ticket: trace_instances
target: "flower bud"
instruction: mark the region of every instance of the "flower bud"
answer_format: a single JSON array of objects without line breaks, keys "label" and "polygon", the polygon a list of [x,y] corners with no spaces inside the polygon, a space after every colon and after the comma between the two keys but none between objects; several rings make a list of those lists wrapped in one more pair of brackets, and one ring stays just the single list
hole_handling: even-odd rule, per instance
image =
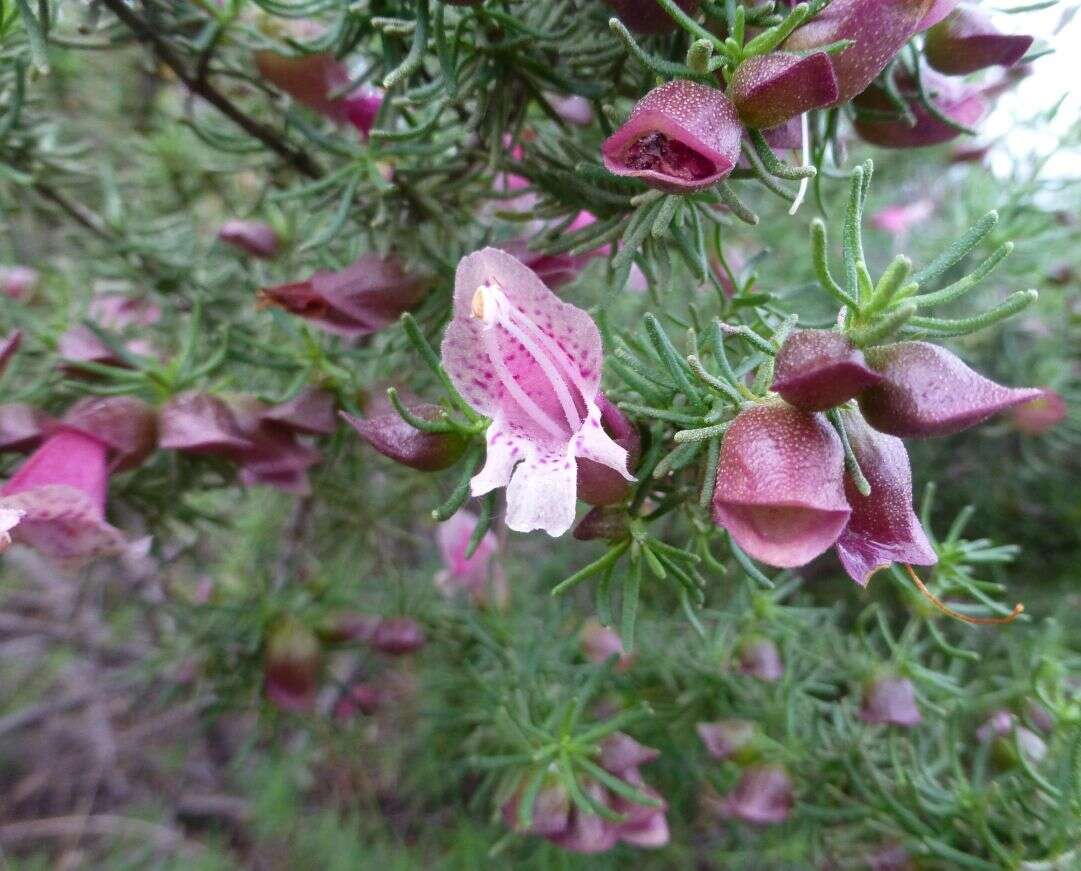
[{"label": "flower bud", "polygon": [[859,718],[865,722],[875,724],[889,724],[901,726],[914,726],[922,721],[922,716],[916,704],[914,687],[910,680],[902,677],[883,675],[867,682],[864,686],[861,704],[858,714]]},{"label": "flower bud", "polygon": [[658,750],[645,746],[624,732],[614,732],[602,740],[599,763],[604,769],[617,776],[622,777],[628,772],[657,759],[660,755]]},{"label": "flower bud", "polygon": [[157,422],[154,410],[143,401],[131,396],[89,397],[78,401],[62,416],[63,427],[83,432],[105,443],[110,448],[112,472],[133,469],[142,463],[155,447],[157,435]]},{"label": "flower bud", "polygon": [[616,540],[626,538],[628,534],[628,517],[625,509],[619,508],[596,507],[592,509],[584,515],[575,528],[573,534],[574,538],[584,541],[601,539]]},{"label": "flower bud", "polygon": [[802,57],[784,52],[776,52],[766,55],[753,56],[741,62],[734,72],[729,87],[729,94],[742,123],[748,127],[758,129],[773,128],[810,110],[832,104],[838,99],[838,85],[829,56],[821,52]]},{"label": "flower bud", "polygon": [[839,52],[828,56],[838,84],[835,104],[845,103],[864,90],[911,38],[929,6],[929,0],[833,0],[830,4],[807,23],[796,29],[781,47],[784,51],[800,53],[825,46],[841,40],[852,40],[853,44]]},{"label": "flower bud", "polygon": [[619,634],[610,628],[604,626],[594,617],[585,622],[580,633],[580,641],[583,654],[591,662],[601,664],[606,662],[613,657],[617,657],[616,672],[624,672],[633,664],[634,656],[625,651]]},{"label": "flower bud", "polygon": [[372,634],[371,643],[376,650],[391,655],[401,655],[415,652],[423,647],[426,642],[425,632],[414,619],[402,617],[403,618],[382,618]]},{"label": "flower bud", "polygon": [[765,682],[777,682],[783,675],[784,669],[779,650],[773,640],[760,636],[750,636],[741,642],[736,651],[737,668],[739,672]]},{"label": "flower bud", "polygon": [[[468,444],[467,438],[456,432],[434,433],[417,430],[403,419],[396,411],[363,419],[342,412],[341,416],[355,429],[360,436],[381,454],[403,465],[422,471],[438,471],[449,467],[458,461]],[[409,412],[419,418],[432,421],[439,419],[443,412],[440,406],[429,404],[417,404],[408,407]]]},{"label": "flower bud", "polygon": [[[577,497],[586,503],[597,506],[606,506],[621,502],[629,493],[631,484],[624,475],[610,467],[584,457],[579,459],[577,469]],[[603,393],[597,395],[597,405],[601,412],[601,425],[615,443],[627,451],[627,469],[632,473],[640,456],[641,438],[637,428],[621,410],[609,401]]]},{"label": "flower bud", "polygon": [[713,722],[700,722],[696,724],[696,731],[711,757],[718,760],[734,759],[739,762],[751,761],[749,759],[755,732],[755,724],[747,720],[731,718]]},{"label": "flower bud", "polygon": [[[912,126],[897,110],[892,100],[885,90],[877,85],[871,86],[852,101],[857,110],[854,125],[856,132],[864,141],[886,148],[915,148],[931,146],[947,142],[961,135],[961,131],[936,117],[920,102],[914,80],[904,71],[898,70],[894,80],[898,91],[906,101],[916,121]],[[963,127],[973,127],[983,118],[989,107],[983,92],[962,82],[943,77],[926,68],[921,73],[921,80],[929,99],[941,114]]]},{"label": "flower bud", "polygon": [[872,430],[857,410],[845,408],[840,412],[850,444],[863,474],[872,489],[868,496],[861,495],[850,475],[845,478],[846,496],[852,511],[849,521],[836,543],[837,554],[847,572],[860,586],[865,586],[873,573],[895,562],[919,565],[935,565],[938,559],[912,507],[913,496],[911,472],[907,450],[899,438]]},{"label": "flower bud", "polygon": [[946,75],[964,75],[993,66],[1010,67],[1020,61],[1033,43],[1033,36],[1004,34],[997,29],[984,11],[973,5],[961,4],[943,20],[928,30],[924,39],[924,56],[931,67]]},{"label": "flower bud", "polygon": [[22,452],[32,450],[40,443],[49,420],[43,412],[25,403],[8,403],[0,406],[0,452]]},{"label": "flower bud", "polygon": [[805,411],[819,411],[828,409],[847,401],[880,381],[882,376],[867,366],[862,352],[852,344],[844,334],[833,330],[807,329],[794,331],[785,340],[776,357],[773,390],[781,395],[789,404]]},{"label": "flower bud", "polygon": [[1018,753],[1018,749],[1028,762],[1036,765],[1043,760],[1047,751],[1046,743],[1034,732],[1027,728],[1018,724],[1017,717],[1008,711],[999,710],[992,713],[988,719],[977,729],[976,736],[981,743],[992,742],[992,757],[996,765],[1003,770],[1015,769],[1021,762]]},{"label": "flower bud", "polygon": [[683,193],[702,190],[727,177],[735,166],[740,154],[741,127],[735,109],[722,91],[685,80],[675,80],[652,90],[637,103],[626,122],[602,144],[604,166],[615,175],[638,178],[651,187],[672,193]]},{"label": "flower bud", "polygon": [[18,265],[0,268],[0,295],[19,301],[24,301],[30,296],[40,283],[40,275],[37,270],[25,266]]},{"label": "flower bud", "polygon": [[306,626],[294,618],[286,617],[273,627],[266,638],[264,654],[264,675],[266,697],[281,710],[296,712],[310,711],[314,704],[320,665],[320,646],[315,634]]},{"label": "flower bud", "polygon": [[[661,7],[653,0],[604,0],[620,20],[629,30],[645,35],[668,33],[678,28],[678,23]],[[693,16],[698,10],[700,0],[676,0],[676,5],[685,12]]]},{"label": "flower bud", "polygon": [[820,414],[807,414],[784,403],[761,404],[740,413],[729,429],[722,444],[713,502],[713,521],[727,529],[739,546],[753,557],[773,566],[788,567],[803,565],[826,550],[837,539],[851,514],[844,492],[844,452],[839,437]]},{"label": "flower bud", "polygon": [[1043,387],[1038,397],[1015,406],[1010,410],[1010,419],[1014,428],[1025,435],[1040,435],[1064,420],[1067,414],[1067,406],[1063,397],[1055,391]]},{"label": "flower bud", "polygon": [[280,240],[276,232],[265,222],[233,219],[226,222],[218,231],[218,238],[222,241],[258,258],[273,258],[279,252]]},{"label": "flower bud", "polygon": [[941,436],[956,433],[982,422],[997,413],[1040,396],[1040,390],[1032,388],[1010,388],[999,385],[974,372],[952,353],[939,346],[923,342],[901,342],[867,349],[865,354],[870,366],[883,376],[882,382],[859,395],[860,408],[868,423],[879,431],[903,438]]},{"label": "flower bud", "polygon": [[786,820],[794,803],[794,789],[788,773],[781,765],[758,765],[746,769],[733,791],[724,798],[721,810],[722,814],[756,825],[776,824]]},{"label": "flower bud", "polygon": [[330,435],[337,429],[337,422],[335,414],[336,402],[334,395],[328,391],[312,387],[304,389],[291,399],[267,409],[261,416],[263,421],[271,422],[298,434],[309,435]]}]

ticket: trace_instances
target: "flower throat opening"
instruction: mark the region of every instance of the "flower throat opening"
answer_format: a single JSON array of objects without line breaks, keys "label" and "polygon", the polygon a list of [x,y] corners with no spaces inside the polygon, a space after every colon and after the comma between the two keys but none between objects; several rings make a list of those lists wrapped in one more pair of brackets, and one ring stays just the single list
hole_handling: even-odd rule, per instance
[{"label": "flower throat opening", "polygon": [[673,139],[658,131],[645,134],[627,146],[624,156],[625,163],[632,169],[640,171],[651,171],[667,176],[687,181],[696,181],[708,177],[716,172],[715,166],[706,158],[683,143]]}]

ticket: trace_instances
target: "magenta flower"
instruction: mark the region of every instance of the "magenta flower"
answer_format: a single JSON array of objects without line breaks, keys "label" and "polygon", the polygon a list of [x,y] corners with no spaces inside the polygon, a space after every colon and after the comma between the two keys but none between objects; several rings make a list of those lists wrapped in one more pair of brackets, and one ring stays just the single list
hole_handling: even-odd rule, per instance
[{"label": "magenta flower", "polygon": [[776,357],[774,379],[772,390],[778,393],[791,405],[805,411],[819,411],[828,409],[847,401],[880,381],[881,376],[867,366],[862,352],[852,344],[844,334],[834,330],[807,329],[794,331],[785,340]]},{"label": "magenta flower", "polygon": [[758,405],[740,413],[729,429],[722,444],[713,502],[713,521],[727,529],[738,545],[753,557],[775,567],[801,566],[833,545],[851,516],[843,484],[844,452],[839,437],[820,414],[808,414],[782,402]]},{"label": "magenta flower", "polygon": [[62,417],[62,426],[66,429],[77,430],[102,442],[110,449],[110,472],[132,469],[141,464],[156,446],[157,424],[155,412],[144,402],[131,396],[100,397],[88,397],[78,401]]},{"label": "magenta flower", "polygon": [[776,682],[783,676],[784,666],[777,645],[770,639],[760,636],[751,636],[740,643],[736,652],[737,669],[741,673],[769,683]]},{"label": "magenta flower", "polygon": [[794,31],[781,47],[786,51],[800,53],[820,48],[841,40],[854,40],[853,44],[838,53],[829,56],[837,82],[837,104],[845,103],[865,89],[915,33],[929,5],[929,0],[833,0],[830,4],[810,21]]},{"label": "magenta flower", "polygon": [[896,237],[906,236],[909,230],[920,225],[934,213],[934,202],[926,197],[908,202],[895,204],[882,208],[871,216],[870,221],[871,225]]},{"label": "magenta flower", "polygon": [[867,349],[866,356],[871,366],[884,377],[880,383],[859,396],[859,405],[868,423],[878,431],[904,438],[949,435],[971,427],[1002,411],[1041,396],[1040,390],[1033,388],[1009,388],[996,384],[970,369],[956,356],[942,347],[924,342],[902,342]]},{"label": "magenta flower", "polygon": [[1014,428],[1025,435],[1040,435],[1064,420],[1068,411],[1065,399],[1056,391],[1046,388],[1041,388],[1037,397],[1013,407],[1010,413],[1011,422]]},{"label": "magenta flower", "polygon": [[486,433],[487,457],[484,468],[471,480],[471,492],[476,497],[499,487],[507,486],[507,527],[522,532],[540,528],[554,536],[567,532],[574,520],[578,460],[587,459],[614,469],[631,481],[626,469],[627,451],[604,432],[598,399],[602,348],[599,331],[585,312],[558,299],[528,268],[506,253],[490,247],[463,258],[457,269],[453,318],[442,345],[443,362],[454,385],[475,410],[493,419]]},{"label": "magenta flower", "polygon": [[839,96],[837,81],[829,55],[821,52],[802,57],[784,52],[775,52],[746,59],[736,68],[729,85],[729,94],[742,123],[748,127],[760,129],[773,128],[799,116],[809,110],[833,104]]},{"label": "magenta flower", "polygon": [[299,713],[310,711],[314,705],[320,666],[320,649],[318,639],[308,627],[293,618],[285,618],[273,627],[266,638],[264,656],[264,687],[267,698],[281,710]]},{"label": "magenta flower", "polygon": [[987,13],[973,5],[962,3],[942,21],[927,31],[924,44],[924,56],[931,67],[948,75],[965,75],[992,66],[1011,67],[1022,59],[1034,41],[1032,36],[1004,34],[995,27]]},{"label": "magenta flower", "polygon": [[731,718],[713,722],[700,722],[696,724],[696,731],[710,756],[716,760],[738,759],[752,746],[756,725],[751,721]]},{"label": "magenta flower", "polygon": [[[58,355],[64,362],[65,368],[74,372],[86,372],[80,364],[89,363],[124,368],[128,368],[128,363],[122,359],[108,346],[87,325],[79,324],[62,333],[58,341]],[[137,338],[123,343],[125,347],[130,353],[146,356],[153,356],[154,350],[146,340]]]},{"label": "magenta flower", "polygon": [[[654,0],[605,0],[625,26],[632,31],[643,34],[657,34],[666,33],[676,29],[678,25]],[[677,6],[685,12],[693,16],[698,10],[700,0],[676,0]]]},{"label": "magenta flower", "polygon": [[30,267],[17,265],[9,267],[0,267],[0,294],[19,301],[24,301],[30,296],[40,283],[40,272]]},{"label": "magenta flower", "polygon": [[[405,421],[395,410],[362,418],[358,418],[343,412],[342,416],[357,432],[363,439],[380,453],[400,464],[422,471],[437,471],[448,468],[460,458],[469,442],[459,433],[431,433],[418,430]],[[408,410],[417,417],[427,420],[437,420],[444,414],[440,406],[424,403],[407,405]]]},{"label": "magenta flower", "polygon": [[79,431],[60,428],[47,439],[0,489],[0,510],[9,521],[13,514],[20,514],[20,521],[11,531],[11,537],[62,563],[77,567],[100,555],[121,553],[127,545],[124,536],[104,519],[109,474],[108,463],[109,448],[106,443]]},{"label": "magenta flower", "polygon": [[259,221],[232,219],[223,224],[218,232],[218,239],[255,257],[267,259],[276,256],[280,247],[280,237],[268,224]]},{"label": "magenta flower", "polygon": [[304,281],[265,288],[260,292],[263,299],[307,320],[329,332],[348,337],[365,337],[396,321],[400,315],[420,302],[428,288],[428,282],[405,272],[394,257],[382,258],[376,255],[365,255],[341,271],[318,271]]},{"label": "magenta flower", "polygon": [[[914,148],[931,146],[947,142],[961,135],[961,131],[931,114],[916,97],[915,84],[907,73],[899,72],[895,76],[895,83],[900,94],[904,97],[916,121],[914,127],[899,113],[884,90],[877,85],[870,87],[853,101],[858,110],[866,109],[870,112],[858,111],[853,126],[861,139],[884,148]],[[957,124],[972,128],[983,118],[988,109],[987,99],[982,91],[958,81],[944,77],[927,68],[921,71],[921,79],[929,98],[940,112]]]},{"label": "magenta flower", "polygon": [[912,508],[912,478],[907,451],[900,439],[872,429],[855,409],[843,409],[841,414],[852,449],[871,488],[870,496],[862,496],[848,475],[845,480],[846,495],[852,511],[849,521],[836,543],[837,554],[849,575],[861,586],[865,586],[873,573],[895,562],[919,565],[935,565],[938,558]]},{"label": "magenta flower", "polygon": [[639,178],[649,186],[673,193],[693,192],[709,187],[729,175],[740,156],[741,127],[735,108],[722,91],[685,80],[670,81],[649,92],[634,107],[627,121],[602,144],[602,155],[605,167],[615,175]]},{"label": "magenta flower", "polygon": [[45,413],[25,403],[0,404],[0,452],[25,452],[33,449],[42,441],[49,419]]},{"label": "magenta flower", "polygon": [[8,364],[18,349],[21,343],[22,333],[18,330],[14,330],[6,335],[0,342],[0,375],[2,375]]},{"label": "magenta flower", "polygon": [[372,647],[381,652],[390,655],[402,655],[415,652],[423,647],[426,643],[426,636],[422,628],[415,620],[405,617],[381,619],[374,631],[371,638]]},{"label": "magenta flower", "polygon": [[725,797],[721,809],[722,814],[756,825],[764,825],[780,823],[786,820],[794,803],[794,788],[788,773],[781,765],[757,765],[746,769],[732,792]]},{"label": "magenta flower", "polygon": [[858,716],[865,722],[875,724],[888,724],[908,727],[919,724],[923,718],[916,703],[914,686],[909,679],[895,676],[881,676],[865,684]]},{"label": "magenta flower", "polygon": [[626,671],[633,664],[634,656],[626,651],[623,646],[619,634],[610,628],[603,626],[596,618],[590,618],[584,624],[579,635],[582,651],[587,660],[600,665],[617,656],[616,671],[621,672]]},{"label": "magenta flower", "polygon": [[499,550],[498,539],[490,529],[484,534],[471,557],[466,557],[468,545],[479,521],[477,516],[467,511],[460,510],[448,520],[440,524],[436,534],[440,550],[445,566],[435,577],[436,587],[446,596],[451,597],[460,592],[466,593],[478,604],[484,605],[491,599],[498,605],[506,604],[507,586],[506,578],[496,557]]}]

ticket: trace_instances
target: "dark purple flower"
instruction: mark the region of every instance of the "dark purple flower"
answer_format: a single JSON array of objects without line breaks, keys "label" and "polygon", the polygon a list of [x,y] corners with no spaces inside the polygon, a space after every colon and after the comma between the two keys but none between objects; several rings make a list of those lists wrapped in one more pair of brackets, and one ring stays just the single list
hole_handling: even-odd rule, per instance
[{"label": "dark purple flower", "polygon": [[685,80],[670,81],[651,91],[637,103],[627,121],[602,144],[602,154],[605,167],[615,175],[639,178],[649,186],[673,193],[685,193],[704,189],[725,178],[735,166],[740,154],[741,126],[734,107],[722,91]]},{"label": "dark purple flower", "polygon": [[847,401],[880,381],[881,376],[867,366],[862,352],[852,344],[844,334],[833,330],[806,329],[793,331],[785,340],[776,357],[773,390],[781,395],[789,404],[806,411],[819,411],[828,409]]},{"label": "dark purple flower", "polygon": [[837,104],[845,103],[864,90],[913,36],[929,5],[929,0],[833,0],[830,4],[810,21],[794,31],[782,46],[785,51],[800,53],[823,47],[841,40],[852,40],[853,44],[838,53],[829,56],[837,81]]},{"label": "dark purple flower", "polygon": [[315,634],[306,626],[294,618],[285,618],[271,629],[265,641],[264,660],[264,676],[266,697],[279,709],[294,712],[307,712],[314,706],[320,664],[320,646]]},{"label": "dark purple flower", "polygon": [[379,623],[372,634],[371,643],[376,650],[391,655],[401,655],[415,652],[423,647],[426,642],[426,637],[422,628],[415,620],[405,617],[397,618],[383,618]]},{"label": "dark purple flower", "polygon": [[724,815],[757,825],[764,825],[780,823],[787,819],[794,803],[794,789],[788,773],[781,765],[757,765],[745,770],[733,791],[724,798],[721,811]]},{"label": "dark purple flower", "polygon": [[868,496],[861,495],[849,475],[845,482],[846,496],[852,511],[849,521],[836,543],[837,553],[846,571],[860,586],[865,586],[873,573],[895,562],[919,565],[935,565],[937,556],[912,508],[912,481],[908,454],[901,439],[873,430],[855,409],[846,409],[840,411],[852,449],[871,490]]},{"label": "dark purple flower", "polygon": [[916,703],[914,686],[909,679],[895,676],[881,676],[865,683],[858,717],[865,722],[875,724],[889,724],[901,726],[913,726],[922,722],[922,716]]},{"label": "dark purple flower", "polygon": [[370,716],[378,710],[383,700],[384,694],[381,688],[377,684],[366,682],[359,682],[351,685],[336,702],[334,709],[334,716],[341,721],[351,719],[359,713]]},{"label": "dark purple flower", "polygon": [[[677,22],[661,7],[653,0],[605,0],[625,26],[630,30],[643,34],[658,34],[670,32],[678,27]],[[676,5],[685,12],[693,16],[698,10],[700,0],[676,0]]]},{"label": "dark purple flower", "polygon": [[712,722],[700,722],[696,724],[696,731],[710,756],[717,760],[738,759],[751,747],[755,731],[755,724],[747,720],[730,718]]},{"label": "dark purple flower", "polygon": [[574,538],[584,541],[601,539],[616,540],[628,537],[628,517],[626,511],[620,508],[596,507],[587,512],[578,523],[573,532]]},{"label": "dark purple flower", "polygon": [[[468,442],[460,433],[432,433],[416,430],[395,411],[361,419],[343,412],[342,416],[364,440],[380,453],[401,464],[422,471],[439,471],[453,465],[461,456]],[[443,409],[436,405],[423,403],[409,405],[408,410],[418,418],[433,421],[437,420],[443,415]]]},{"label": "dark purple flower", "polygon": [[773,566],[788,567],[803,565],[830,547],[845,527],[851,512],[844,493],[844,451],[838,435],[820,414],[808,414],[780,401],[758,405],[739,414],[723,440],[713,501],[714,522],[728,530],[738,545],[753,557]]},{"label": "dark purple flower", "polygon": [[263,299],[307,320],[332,333],[349,337],[359,337],[369,335],[397,320],[401,314],[418,304],[428,289],[428,281],[406,273],[396,258],[365,255],[341,271],[318,271],[304,281],[264,288],[260,293]]},{"label": "dark purple flower", "polygon": [[0,406],[0,451],[25,452],[33,449],[41,442],[49,421],[48,416],[39,409],[24,403],[8,403]]},{"label": "dark purple flower", "polygon": [[1015,406],[1011,409],[1010,416],[1011,422],[1015,429],[1026,435],[1040,435],[1056,425],[1066,418],[1068,409],[1064,398],[1056,391],[1046,388],[1040,388],[1040,395],[1033,399]]},{"label": "dark purple flower", "polygon": [[258,221],[233,219],[226,222],[218,231],[218,239],[253,256],[261,258],[272,258],[277,255],[280,247],[280,240],[276,232],[268,224]]},{"label": "dark purple flower", "polygon": [[859,395],[859,405],[868,423],[878,431],[904,438],[949,435],[971,427],[1002,411],[1041,396],[1040,390],[1033,388],[1009,388],[996,384],[970,369],[956,356],[942,347],[924,342],[902,342],[867,349],[865,355],[870,365],[884,377],[881,383]]},{"label": "dark purple flower", "polygon": [[802,57],[784,52],[776,52],[766,55],[754,56],[743,61],[734,72],[729,85],[729,95],[743,124],[752,128],[762,129],[775,127],[810,110],[832,104],[838,99],[838,85],[829,56],[821,52]]},{"label": "dark purple flower", "polygon": [[1033,36],[1004,34],[995,27],[987,13],[972,4],[961,4],[943,20],[927,31],[924,42],[924,57],[932,68],[948,75],[965,75],[992,66],[1010,67],[1020,61],[1033,43]]},{"label": "dark purple flower", "polygon": [[139,466],[156,447],[157,423],[155,411],[143,401],[131,396],[115,396],[111,397],[88,397],[78,401],[64,414],[61,424],[65,428],[80,431],[106,444],[110,451],[110,472],[121,471]]},{"label": "dark purple flower", "polygon": [[[881,87],[874,85],[856,97],[852,104],[858,108],[853,126],[861,139],[884,148],[914,148],[931,146],[949,141],[961,135],[961,131],[931,114],[918,99],[914,82],[904,71],[895,74],[895,82],[898,91],[906,101],[916,121],[914,126],[898,113],[891,99]],[[979,89],[942,76],[925,68],[921,73],[921,80],[929,99],[942,114],[964,127],[972,127],[982,119],[988,108],[987,98]]]},{"label": "dark purple flower", "polygon": [[765,682],[776,682],[783,676],[784,667],[777,645],[770,639],[760,636],[751,636],[740,643],[736,652],[737,667],[739,672]]}]

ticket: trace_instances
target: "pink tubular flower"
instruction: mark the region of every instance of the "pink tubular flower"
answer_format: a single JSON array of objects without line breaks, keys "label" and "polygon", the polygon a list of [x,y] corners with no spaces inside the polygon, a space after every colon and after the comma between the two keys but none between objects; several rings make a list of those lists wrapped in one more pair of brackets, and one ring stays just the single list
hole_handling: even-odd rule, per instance
[{"label": "pink tubular flower", "polygon": [[881,380],[881,376],[867,366],[861,351],[853,346],[846,336],[834,330],[807,329],[794,331],[785,340],[776,356],[773,389],[791,405],[805,411],[823,411],[847,401]]},{"label": "pink tubular flower", "polygon": [[861,410],[868,423],[878,431],[903,438],[941,436],[956,433],[975,425],[997,413],[1041,396],[1040,390],[1032,388],[1009,388],[996,384],[970,369],[956,356],[942,347],[924,342],[901,342],[868,349],[865,353],[869,364],[884,377],[880,383],[860,395],[859,402]]},{"label": "pink tubular flower", "polygon": [[255,257],[267,259],[276,256],[280,247],[280,240],[277,234],[268,224],[259,221],[232,219],[223,224],[218,232],[218,239]]},{"label": "pink tubular flower", "polygon": [[[457,433],[431,433],[418,430],[405,421],[397,412],[393,411],[360,419],[342,412],[342,417],[353,427],[362,438],[378,452],[400,464],[422,471],[437,471],[448,468],[460,459],[468,443],[464,437]],[[437,420],[443,413],[443,408],[435,405],[423,403],[407,405],[408,410],[416,417],[427,420]]]},{"label": "pink tubular flower", "polygon": [[304,281],[265,288],[260,292],[263,299],[307,320],[331,333],[348,337],[360,337],[369,335],[394,322],[400,315],[420,302],[428,288],[428,282],[405,272],[399,262],[393,257],[383,258],[376,255],[365,255],[341,271],[318,271]]},{"label": "pink tubular flower", "polygon": [[602,348],[599,332],[587,313],[558,299],[528,268],[502,250],[488,248],[463,258],[457,269],[453,318],[442,344],[443,361],[451,381],[475,410],[493,419],[486,433],[487,455],[485,466],[471,481],[471,493],[478,497],[498,487],[507,486],[507,527],[524,532],[539,528],[556,537],[566,532],[574,521],[578,459],[588,459],[609,467],[633,481],[626,469],[627,451],[604,432],[598,399]]},{"label": "pink tubular flower", "polygon": [[843,484],[844,452],[839,437],[820,414],[808,414],[780,401],[770,404],[761,404],[739,413],[723,440],[713,501],[713,521],[725,528],[744,551],[767,564],[779,567],[801,566],[831,547],[844,528],[850,515]]},{"label": "pink tubular flower", "polygon": [[383,100],[383,92],[370,88],[360,87],[347,94],[343,93],[350,83],[348,68],[328,53],[313,54],[297,57],[289,57],[269,51],[255,52],[254,59],[261,76],[302,104],[324,115],[339,124],[350,123],[365,137],[369,134]]},{"label": "pink tubular flower", "polygon": [[1025,435],[1040,435],[1064,420],[1068,411],[1065,399],[1056,391],[1041,387],[1039,396],[1012,408],[1010,414],[1011,422],[1014,428]]},{"label": "pink tubular flower", "polygon": [[[915,148],[931,146],[947,142],[961,135],[961,131],[936,117],[916,98],[917,92],[913,80],[905,73],[899,72],[894,76],[898,91],[904,97],[916,121],[914,127],[899,113],[885,90],[875,85],[860,94],[852,103],[858,108],[853,128],[864,141],[886,148]],[[983,92],[958,81],[944,77],[927,68],[921,71],[921,80],[928,96],[940,113],[961,126],[972,127],[982,119],[988,110],[988,102]],[[863,108],[871,111],[860,112]]]},{"label": "pink tubular flower", "polygon": [[881,209],[871,216],[870,223],[875,227],[896,237],[901,237],[906,235],[910,229],[921,224],[933,214],[934,208],[934,202],[926,197],[908,202],[894,204]]},{"label": "pink tubular flower", "polygon": [[0,294],[19,301],[24,301],[30,296],[40,283],[40,275],[37,270],[25,266],[18,265],[9,267],[0,267]]},{"label": "pink tubular flower", "polygon": [[1033,36],[1005,34],[997,30],[987,13],[975,6],[963,3],[927,32],[924,44],[924,56],[931,67],[948,75],[965,75],[992,66],[1011,67],[1021,60],[1034,41]]},{"label": "pink tubular flower", "polygon": [[895,562],[923,565],[935,565],[938,558],[912,508],[912,478],[907,451],[899,438],[872,430],[857,410],[845,408],[841,413],[852,449],[871,488],[870,496],[862,496],[848,475],[845,481],[846,496],[852,511],[849,521],[836,543],[837,553],[846,571],[861,586],[865,586],[873,573]]},{"label": "pink tubular flower", "polygon": [[829,56],[821,52],[802,57],[781,51],[749,58],[740,63],[733,74],[729,88],[729,94],[743,124],[751,128],[762,129],[776,127],[810,110],[832,104],[838,99],[838,85]]},{"label": "pink tubular flower", "polygon": [[286,618],[271,629],[265,642],[264,661],[265,691],[268,699],[281,710],[300,713],[311,710],[314,705],[320,665],[320,649],[318,639],[308,627],[293,618]]},{"label": "pink tubular flower", "polygon": [[758,765],[746,769],[733,791],[724,798],[721,811],[725,815],[756,825],[766,825],[780,823],[787,819],[794,802],[794,789],[788,773],[781,765]]},{"label": "pink tubular flower", "polygon": [[584,623],[579,635],[582,651],[587,660],[600,665],[617,656],[616,672],[623,672],[630,668],[634,660],[633,654],[628,654],[623,647],[619,634],[613,630],[604,626],[596,618],[591,618]]},{"label": "pink tubular flower", "polygon": [[125,537],[105,520],[105,507],[108,482],[108,445],[80,431],[60,428],[52,434],[0,489],[0,510],[9,520],[13,513],[20,515],[20,521],[11,531],[11,537],[62,563],[77,567],[100,555],[120,553],[126,546]]},{"label": "pink tubular flower", "polygon": [[737,666],[739,672],[765,682],[771,683],[780,680],[784,672],[784,667],[777,645],[770,639],[760,636],[751,636],[740,643],[736,652]]},{"label": "pink tubular flower", "polygon": [[[648,35],[665,33],[675,30],[678,26],[677,22],[668,15],[666,11],[653,0],[605,0],[626,27],[635,32]],[[700,0],[676,0],[676,5],[685,12],[693,16],[698,10]]]},{"label": "pink tubular flower", "polygon": [[687,193],[707,188],[728,176],[739,158],[742,130],[735,108],[722,91],[685,80],[675,80],[667,83],[649,92],[636,104],[627,121],[602,144],[602,155],[605,167],[615,175],[638,178],[651,187],[673,193]]},{"label": "pink tubular flower", "polygon": [[915,33],[930,4],[930,0],[833,0],[826,8],[807,23],[795,30],[782,46],[782,50],[798,53],[822,47],[841,40],[853,40],[853,44],[838,53],[829,56],[836,78],[838,88],[836,104],[845,103],[865,89]]},{"label": "pink tubular flower", "polygon": [[435,575],[435,586],[446,596],[450,597],[459,592],[467,593],[477,604],[485,604],[490,600],[499,605],[505,604],[507,596],[507,582],[501,567],[495,558],[499,550],[498,540],[492,530],[486,531],[471,557],[466,557],[468,546],[479,520],[477,516],[467,511],[461,510],[439,526],[436,535],[445,567]]},{"label": "pink tubular flower", "polygon": [[718,760],[737,759],[751,746],[755,731],[755,724],[751,721],[739,719],[725,719],[715,722],[700,722],[696,724],[696,731],[711,757]]},{"label": "pink tubular flower", "polygon": [[922,721],[922,716],[916,703],[914,685],[906,678],[891,676],[883,676],[870,681],[865,685],[858,715],[860,719],[867,723],[896,725],[905,727],[917,725]]}]

